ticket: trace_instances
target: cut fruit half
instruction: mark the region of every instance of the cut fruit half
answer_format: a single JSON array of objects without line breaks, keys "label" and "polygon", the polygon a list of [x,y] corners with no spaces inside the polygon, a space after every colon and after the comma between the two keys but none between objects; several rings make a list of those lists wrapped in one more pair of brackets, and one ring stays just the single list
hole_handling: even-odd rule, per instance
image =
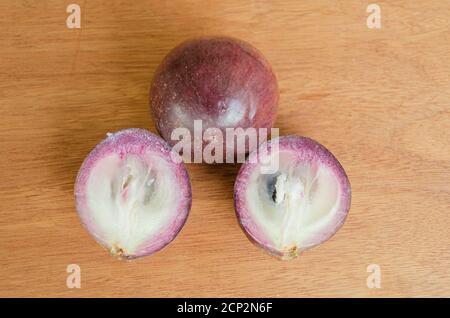
[{"label": "cut fruit half", "polygon": [[[315,141],[305,137],[293,136],[285,136],[267,142],[260,145],[258,150],[253,151],[242,166],[236,179],[234,193],[236,213],[241,226],[249,238],[258,245],[272,254],[283,259],[293,259],[302,251],[328,240],[343,224],[350,208],[351,196],[351,188],[347,175],[338,161],[326,148]],[[277,163],[278,167],[269,173],[264,164],[269,162]]]},{"label": "cut fruit half", "polygon": [[143,129],[127,129],[109,135],[88,156],[83,163],[78,174],[75,186],[75,199],[78,212],[82,222],[95,239],[115,256],[128,259],[149,255],[161,249],[174,239],[186,221],[191,205],[191,189],[189,177],[183,163],[164,140]]}]

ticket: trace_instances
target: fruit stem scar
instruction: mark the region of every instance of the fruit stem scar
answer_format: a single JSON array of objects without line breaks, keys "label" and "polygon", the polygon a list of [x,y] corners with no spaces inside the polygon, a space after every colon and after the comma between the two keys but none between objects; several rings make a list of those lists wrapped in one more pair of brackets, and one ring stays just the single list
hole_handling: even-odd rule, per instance
[{"label": "fruit stem scar", "polygon": [[125,251],[120,247],[116,244],[112,244],[114,245],[111,248],[110,253],[114,256],[119,258],[120,259],[124,257],[125,255]]}]

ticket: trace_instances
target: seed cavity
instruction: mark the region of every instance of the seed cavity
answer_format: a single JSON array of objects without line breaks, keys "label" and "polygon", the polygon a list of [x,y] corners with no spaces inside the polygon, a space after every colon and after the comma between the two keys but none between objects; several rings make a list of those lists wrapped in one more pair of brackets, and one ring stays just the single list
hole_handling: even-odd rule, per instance
[{"label": "seed cavity", "polygon": [[145,205],[149,204],[155,189],[155,178],[150,178],[145,184],[145,193],[143,201],[144,206]]},{"label": "seed cavity", "polygon": [[287,175],[283,173],[281,173],[269,179],[269,181],[267,185],[268,187],[268,192],[271,199],[275,204],[279,204],[283,202],[285,200],[286,196],[286,191]]},{"label": "seed cavity", "polygon": [[126,178],[124,178],[125,180],[122,185],[122,191],[126,190],[126,189],[132,180],[133,179],[133,175],[131,174],[127,174]]}]

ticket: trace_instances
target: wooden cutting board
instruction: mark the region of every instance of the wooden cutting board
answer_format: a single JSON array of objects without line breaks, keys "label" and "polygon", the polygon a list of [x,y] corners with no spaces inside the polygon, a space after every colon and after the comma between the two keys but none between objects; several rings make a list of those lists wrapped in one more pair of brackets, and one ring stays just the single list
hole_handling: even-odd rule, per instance
[{"label": "wooden cutting board", "polygon": [[[450,3],[446,1],[376,1],[381,11],[381,29],[367,26],[367,1],[133,1],[40,0],[0,1],[0,296],[398,296],[450,296]],[[353,190],[352,206],[346,224],[331,240],[290,262],[277,261],[259,250],[248,241],[236,222],[232,201],[234,181],[239,165],[215,167],[192,164],[188,166],[193,188],[193,205],[187,224],[173,243],[156,255],[131,262],[114,260],[89,235],[80,224],[73,202],[73,183],[84,158],[106,133],[128,127],[141,127],[156,132],[148,108],[148,88],[155,68],[169,50],[185,39],[205,35],[225,35],[237,37],[252,43],[264,53],[278,76],[281,93],[277,124],[282,135],[297,134],[312,137],[325,145],[335,154],[347,171]],[[77,2],[81,9],[81,28],[68,29],[66,6]],[[81,270],[81,288],[69,289],[66,284],[68,264],[78,264]],[[372,264],[379,265],[381,288],[368,288],[367,281]]]}]

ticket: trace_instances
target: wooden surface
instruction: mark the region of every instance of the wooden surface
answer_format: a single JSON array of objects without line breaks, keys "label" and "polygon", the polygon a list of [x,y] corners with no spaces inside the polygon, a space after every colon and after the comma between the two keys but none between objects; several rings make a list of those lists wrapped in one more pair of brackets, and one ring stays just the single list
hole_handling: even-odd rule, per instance
[{"label": "wooden surface", "polygon": [[[450,296],[450,1],[377,1],[381,8],[382,28],[378,30],[366,27],[368,1],[133,1],[79,1],[82,12],[81,29],[67,29],[66,22],[68,1],[0,1],[0,296],[391,296]],[[89,235],[80,224],[73,202],[73,183],[82,160],[107,132],[129,127],[142,127],[156,132],[148,110],[148,86],[154,70],[165,54],[181,41],[194,36],[218,34],[233,36],[249,41],[263,52],[277,73],[281,94],[277,125],[283,134],[298,134],[312,137],[327,146],[339,159],[349,175],[353,191],[352,206],[346,224],[330,241],[305,253],[293,262],[280,262],[263,253],[248,241],[236,222],[232,201],[232,190],[238,166],[211,167],[192,164],[188,166],[193,186],[193,206],[187,223],[175,241],[160,253],[132,262],[121,262],[110,257]],[[73,263],[81,266],[81,289],[68,289],[66,285],[66,266]],[[369,289],[366,284],[368,264],[378,264],[381,268],[381,289]]]}]

